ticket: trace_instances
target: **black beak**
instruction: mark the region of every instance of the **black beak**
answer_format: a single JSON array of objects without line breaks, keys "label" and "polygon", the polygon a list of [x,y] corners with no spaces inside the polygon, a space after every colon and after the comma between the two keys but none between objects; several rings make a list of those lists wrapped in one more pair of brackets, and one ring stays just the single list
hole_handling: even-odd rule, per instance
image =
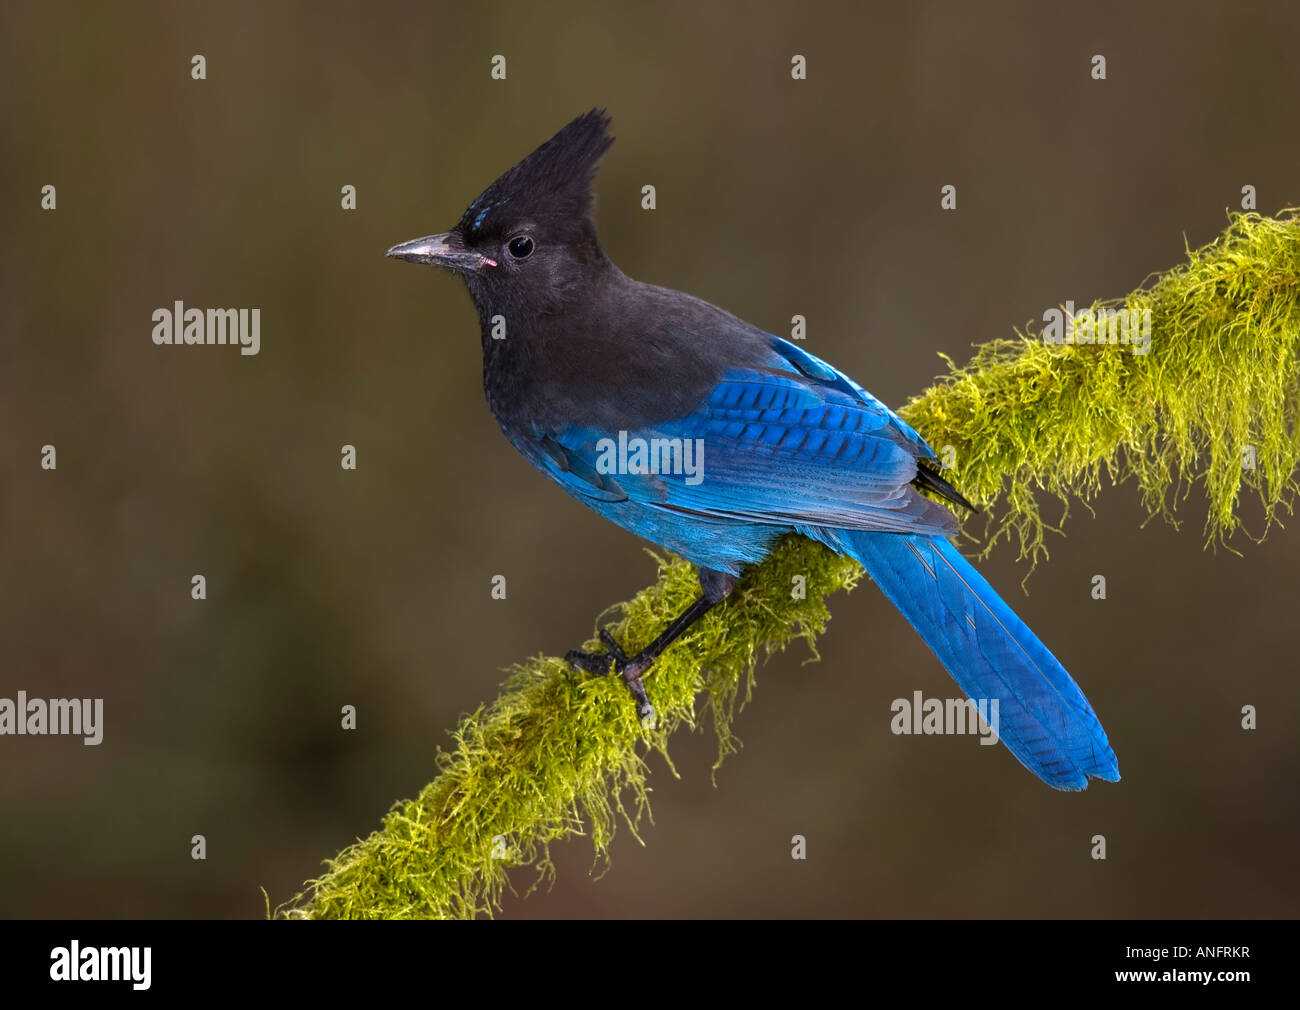
[{"label": "black beak", "polygon": [[387,256],[409,262],[433,265],[460,272],[474,272],[486,265],[495,265],[494,261],[466,247],[456,231],[417,239],[394,246],[387,251]]}]

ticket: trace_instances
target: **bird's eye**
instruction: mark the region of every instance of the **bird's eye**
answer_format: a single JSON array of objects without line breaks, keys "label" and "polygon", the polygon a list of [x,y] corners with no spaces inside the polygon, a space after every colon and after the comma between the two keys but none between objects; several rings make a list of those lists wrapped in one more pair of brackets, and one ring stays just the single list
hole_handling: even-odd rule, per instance
[{"label": "bird's eye", "polygon": [[513,237],[507,244],[507,248],[512,257],[519,259],[524,259],[531,255],[534,249],[534,243],[530,236],[524,235]]}]

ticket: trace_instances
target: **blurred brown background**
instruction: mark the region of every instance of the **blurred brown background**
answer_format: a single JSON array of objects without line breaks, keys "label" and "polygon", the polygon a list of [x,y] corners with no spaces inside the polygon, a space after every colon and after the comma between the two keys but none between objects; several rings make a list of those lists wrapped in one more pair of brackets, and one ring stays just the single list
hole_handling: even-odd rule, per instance
[{"label": "blurred brown background", "polygon": [[[1121,295],[1217,233],[1249,182],[1266,214],[1299,198],[1300,139],[1290,109],[1300,91],[1294,4],[1072,5],[528,5],[488,2],[448,4],[4,4],[0,55],[3,345],[0,351],[1,693],[105,698],[106,739],[97,749],[68,738],[0,738],[0,915],[258,917],[318,871],[321,859],[374,828],[392,801],[418,791],[458,714],[493,696],[509,662],[581,643],[599,611],[653,578],[642,543],[577,506],[515,456],[482,403],[476,318],[457,280],[384,260],[389,244],[449,227],[486,183],[581,110],[608,106],[618,139],[599,178],[599,221],[608,253],[629,275],[694,292],[780,334],[796,312],[809,318],[809,346],[897,405],[956,358],[1065,300]],[[585,841],[557,847],[560,880],[550,892],[507,902],[506,916],[1291,916],[1297,912],[1297,600],[1300,530],[1277,530],[1265,545],[1203,553],[1199,496],[1182,504],[1183,529],[1146,525],[1132,486],[1106,491],[1093,518],[1079,508],[1021,597],[1022,567],[1003,549],[985,570],[1083,685],[1113,739],[1125,781],[1056,795],[998,749],[963,738],[891,736],[890,700],[957,690],[903,620],[868,586],[835,602],[819,665],[796,647],[761,669],[756,699],[737,724],[745,745],[710,784],[711,736],[675,740],[679,782],[653,757],[655,818],[642,847],[624,831],[606,877],[595,882]],[[153,346],[151,312],[180,298],[189,306],[262,308],[262,352]],[[359,730],[339,730],[340,705],[359,707]],[[939,211],[939,187],[957,185],[958,211]],[[359,470],[339,469],[341,444],[358,446]],[[509,601],[489,599],[494,573],[509,576]],[[1238,728],[1245,703],[1259,706],[1259,730]],[[208,576],[208,600],[189,599],[193,573]],[[58,446],[58,471],[38,467],[45,442]],[[58,211],[39,209],[42,185],[57,185]],[[658,186],[658,210],[639,210],[644,183]],[[192,834],[207,835],[208,860],[190,860]],[[1089,78],[1092,54],[1108,57],[1108,80]],[[1096,833],[1108,837],[1108,861],[1088,859]],[[808,80],[789,79],[794,53],[807,55]],[[808,860],[789,859],[794,833],[808,837]],[[357,186],[358,210],[340,210],[342,185]],[[1107,575],[1109,599],[1090,599],[1093,574]],[[507,81],[488,78],[496,53],[508,56]],[[207,81],[190,79],[193,54],[207,57]]]}]

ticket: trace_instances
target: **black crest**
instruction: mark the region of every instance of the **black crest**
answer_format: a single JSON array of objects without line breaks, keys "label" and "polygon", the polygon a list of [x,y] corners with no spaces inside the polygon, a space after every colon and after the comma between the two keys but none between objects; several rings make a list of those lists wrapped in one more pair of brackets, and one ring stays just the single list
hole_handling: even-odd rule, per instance
[{"label": "black crest", "polygon": [[528,220],[551,225],[577,224],[586,220],[591,210],[592,188],[599,159],[614,141],[608,132],[610,119],[603,109],[593,109],[572,121],[494,182],[472,203],[460,220],[457,229],[470,243]]}]

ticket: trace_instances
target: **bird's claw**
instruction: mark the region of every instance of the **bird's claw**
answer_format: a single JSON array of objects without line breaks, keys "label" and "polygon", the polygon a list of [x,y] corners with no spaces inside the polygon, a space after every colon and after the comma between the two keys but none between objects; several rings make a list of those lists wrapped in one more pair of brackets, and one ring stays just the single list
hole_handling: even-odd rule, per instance
[{"label": "bird's claw", "polygon": [[637,704],[637,715],[644,727],[653,728],[655,717],[655,710],[648,700],[642,681],[642,676],[651,664],[651,660],[640,657],[628,657],[623,649],[607,628],[602,628],[599,634],[600,641],[604,644],[606,651],[590,653],[571,649],[564,657],[570,668],[581,670],[595,676],[608,676],[611,666],[614,672],[621,676]]},{"label": "bird's claw", "polygon": [[572,668],[579,669],[596,676],[605,676],[610,673],[611,662],[615,673],[621,674],[630,662],[623,649],[607,629],[602,628],[599,634],[600,640],[606,647],[606,651],[589,653],[578,650],[571,650],[566,653],[565,660]]}]

